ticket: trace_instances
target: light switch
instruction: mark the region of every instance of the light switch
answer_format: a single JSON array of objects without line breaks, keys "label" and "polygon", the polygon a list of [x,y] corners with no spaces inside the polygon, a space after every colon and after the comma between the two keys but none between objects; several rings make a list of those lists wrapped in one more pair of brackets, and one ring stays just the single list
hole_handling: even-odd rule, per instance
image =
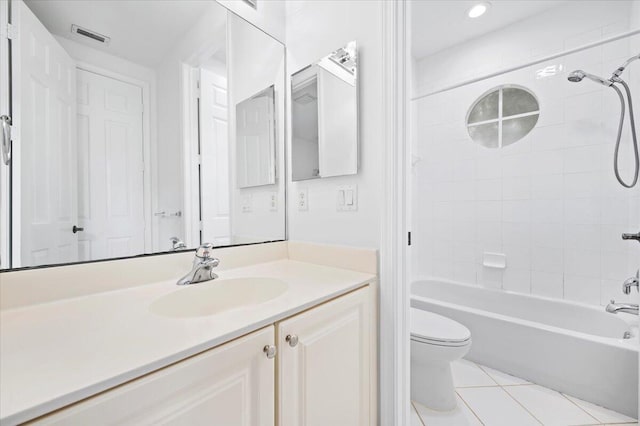
[{"label": "light switch", "polygon": [[345,195],[345,205],[348,206],[353,206],[354,202],[354,194],[352,189],[346,189],[348,190],[344,191]]},{"label": "light switch", "polygon": [[269,207],[270,211],[275,212],[279,211],[278,210],[278,195],[276,192],[272,192],[270,195],[269,202]]},{"label": "light switch", "polygon": [[347,185],[338,187],[337,204],[337,211],[357,211],[357,186],[353,185]]}]

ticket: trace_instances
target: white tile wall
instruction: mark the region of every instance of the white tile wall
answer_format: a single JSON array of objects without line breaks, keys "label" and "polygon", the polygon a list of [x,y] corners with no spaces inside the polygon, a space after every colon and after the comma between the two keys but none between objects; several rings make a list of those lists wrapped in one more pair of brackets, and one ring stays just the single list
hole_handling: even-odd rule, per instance
[{"label": "white tile wall", "polygon": [[[619,187],[613,175],[613,150],[619,110],[615,94],[610,89],[585,81],[578,84],[567,82],[566,73],[578,68],[598,74],[608,72],[640,49],[640,36],[636,35],[601,46],[413,101],[418,122],[412,155],[419,160],[413,170],[413,210],[414,256],[413,269],[415,278],[440,278],[593,304],[605,304],[612,298],[625,300],[619,285],[640,267],[640,245],[622,241],[619,233],[640,231],[640,187],[630,190]],[[540,119],[533,131],[519,142],[501,149],[486,149],[474,143],[466,134],[465,119],[469,107],[485,91],[502,84],[518,84],[533,90],[540,102]],[[615,29],[629,29],[625,21],[566,38],[564,45],[582,44]],[[506,253],[507,265],[505,271],[487,268],[481,265],[483,252]],[[640,93],[640,65],[627,71],[635,92]],[[535,71],[553,65],[560,71],[556,75],[539,79]],[[622,162],[624,176],[631,175],[629,158]],[[631,140],[627,132],[624,142],[628,145]]]}]

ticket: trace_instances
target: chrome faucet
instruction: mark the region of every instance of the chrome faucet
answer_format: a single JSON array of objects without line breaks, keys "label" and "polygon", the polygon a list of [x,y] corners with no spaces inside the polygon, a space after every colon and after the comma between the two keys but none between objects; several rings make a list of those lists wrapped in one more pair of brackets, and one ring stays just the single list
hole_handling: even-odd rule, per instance
[{"label": "chrome faucet", "polygon": [[639,315],[639,308],[638,304],[617,303],[612,299],[606,307],[606,311],[610,313],[617,314],[618,312],[622,312],[631,314],[635,315]]},{"label": "chrome faucet", "polygon": [[640,291],[640,268],[636,273],[635,277],[628,278],[628,279],[624,281],[623,286],[623,293],[627,295],[631,294],[631,287],[636,287],[637,290]]},{"label": "chrome faucet", "polygon": [[172,250],[174,251],[186,249],[187,247],[185,243],[177,237],[176,238],[175,236],[170,238],[170,242],[172,243]]},{"label": "chrome faucet", "polygon": [[219,259],[211,257],[211,252],[213,248],[213,245],[209,243],[203,243],[196,251],[192,269],[188,274],[178,280],[177,285],[185,285],[194,284],[215,279],[219,277],[212,270],[219,265]]}]

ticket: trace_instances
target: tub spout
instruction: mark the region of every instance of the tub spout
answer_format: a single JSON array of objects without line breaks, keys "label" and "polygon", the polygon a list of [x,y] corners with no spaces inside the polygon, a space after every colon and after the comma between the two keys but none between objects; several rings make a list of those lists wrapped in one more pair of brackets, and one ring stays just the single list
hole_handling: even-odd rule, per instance
[{"label": "tub spout", "polygon": [[606,307],[606,311],[610,313],[617,314],[618,312],[622,312],[631,314],[635,315],[639,315],[639,307],[637,304],[617,303],[612,299]]}]

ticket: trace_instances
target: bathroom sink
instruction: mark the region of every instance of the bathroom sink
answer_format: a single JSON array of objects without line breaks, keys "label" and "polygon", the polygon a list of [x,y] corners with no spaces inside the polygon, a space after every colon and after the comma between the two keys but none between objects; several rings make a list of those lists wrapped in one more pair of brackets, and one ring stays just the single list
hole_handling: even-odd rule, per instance
[{"label": "bathroom sink", "polygon": [[255,277],[249,278],[219,279],[201,283],[189,285],[161,297],[152,302],[150,306],[150,311],[158,315],[175,318],[206,316],[241,307],[257,305],[276,298],[281,295],[287,290],[288,286],[285,282],[276,279],[268,278]]}]

